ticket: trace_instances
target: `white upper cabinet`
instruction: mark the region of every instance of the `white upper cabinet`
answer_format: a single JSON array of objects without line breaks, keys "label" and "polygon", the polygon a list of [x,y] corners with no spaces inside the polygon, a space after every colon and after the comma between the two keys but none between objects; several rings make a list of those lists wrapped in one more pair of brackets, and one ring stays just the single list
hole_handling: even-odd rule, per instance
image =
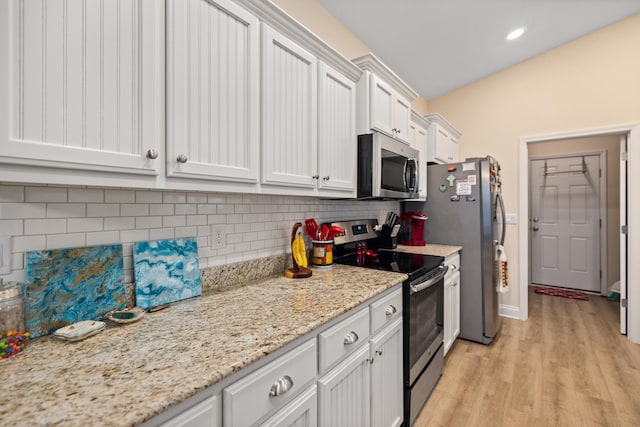
[{"label": "white upper cabinet", "polygon": [[318,177],[317,168],[317,62],[316,57],[291,40],[267,25],[263,25],[263,97],[262,101],[263,125],[263,168],[262,183],[298,187],[315,188]]},{"label": "white upper cabinet", "polygon": [[428,121],[414,111],[412,109],[411,116],[410,130],[409,133],[410,145],[419,151],[419,156],[418,169],[419,173],[418,190],[418,197],[408,201],[425,201],[427,197],[427,138]]},{"label": "white upper cabinet", "polygon": [[381,132],[409,144],[410,138],[411,102],[417,97],[417,93],[405,83],[373,54],[367,54],[352,61],[364,71],[358,85],[358,103],[357,130],[359,134],[368,133],[374,130]]},{"label": "white upper cabinet", "polygon": [[424,117],[429,121],[428,134],[428,161],[431,161],[442,164],[458,162],[458,142],[461,135],[459,131],[454,128],[452,124],[439,114],[430,114]]},{"label": "white upper cabinet", "polygon": [[345,192],[354,195],[356,190],[356,175],[357,137],[355,127],[356,97],[356,83],[338,71],[323,62],[319,62],[319,105],[318,184],[319,190],[333,190]]},{"label": "white upper cabinet", "polygon": [[167,176],[247,182],[257,182],[259,174],[260,128],[259,106],[260,102],[259,82],[260,74],[259,37],[258,18],[230,0],[167,0]]},{"label": "white upper cabinet", "polygon": [[[5,0],[0,3],[0,164],[21,166],[14,176],[7,166],[1,167],[0,179],[28,179],[16,174],[25,174],[25,165],[49,168],[156,176],[161,170],[161,155],[164,133],[164,6],[162,2],[145,0],[117,1],[27,1]],[[77,175],[66,173],[69,183],[78,182]],[[58,181],[52,174],[50,182]]]}]

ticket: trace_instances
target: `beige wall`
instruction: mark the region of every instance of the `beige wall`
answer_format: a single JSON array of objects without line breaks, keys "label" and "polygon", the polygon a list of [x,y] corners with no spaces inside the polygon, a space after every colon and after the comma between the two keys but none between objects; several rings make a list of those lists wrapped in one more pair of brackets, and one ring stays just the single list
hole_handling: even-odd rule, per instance
[{"label": "beige wall", "polygon": [[[295,19],[305,26],[323,40],[347,58],[352,59],[363,55],[371,51],[367,46],[321,5],[315,0],[273,0],[274,3]],[[419,96],[412,104],[412,108],[421,115],[426,115],[428,112],[428,107],[427,100]]]},{"label": "beige wall", "polygon": [[619,190],[620,142],[619,137],[610,135],[549,142],[529,144],[529,158],[569,154],[594,153],[605,151],[607,157],[605,177],[606,181],[607,241],[607,274],[606,283],[608,288],[620,278],[619,258],[620,254],[619,245],[620,241],[619,224]]},{"label": "beige wall", "polygon": [[[461,131],[460,158],[492,154],[501,162],[503,177],[503,190],[507,212],[517,212],[519,176],[528,172],[519,170],[518,163],[519,137],[530,136],[640,122],[640,56],[637,51],[640,44],[640,13],[527,61],[438,98],[429,101],[429,111],[441,113]],[[518,276],[518,244],[517,225],[508,225],[506,247],[509,259],[510,292],[502,296],[501,304],[519,307]],[[526,217],[517,221],[528,221]]]}]

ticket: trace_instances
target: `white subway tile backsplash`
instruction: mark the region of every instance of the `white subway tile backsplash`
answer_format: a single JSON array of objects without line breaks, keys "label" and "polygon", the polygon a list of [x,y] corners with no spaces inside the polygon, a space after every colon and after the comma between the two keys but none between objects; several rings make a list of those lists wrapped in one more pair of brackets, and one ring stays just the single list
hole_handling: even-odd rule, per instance
[{"label": "white subway tile backsplash", "polygon": [[[321,200],[316,198],[246,194],[227,194],[200,192],[168,192],[148,190],[6,185],[0,184],[0,233],[13,236],[11,274],[3,276],[12,280],[24,276],[24,256],[27,251],[55,248],[122,243],[125,255],[125,275],[132,280],[132,242],[197,236],[201,268],[290,252],[290,231],[294,222],[302,222],[305,218],[314,217],[319,221],[372,217],[383,220],[388,210],[398,210],[398,202],[377,202]],[[210,248],[211,228],[222,226],[225,233],[225,246],[218,249]]]},{"label": "white subway tile backsplash", "polygon": [[45,203],[54,202],[67,202],[67,188],[41,187],[25,187],[25,202]]},{"label": "white subway tile backsplash", "polygon": [[163,193],[160,191],[136,191],[135,195],[135,199],[136,203],[163,203]]},{"label": "white subway tile backsplash", "polygon": [[27,235],[47,234],[58,233],[63,233],[67,232],[67,219],[25,219],[24,234]]},{"label": "white subway tile backsplash", "polygon": [[129,190],[105,190],[105,203],[135,203],[135,191]]},{"label": "white subway tile backsplash", "polygon": [[0,235],[18,236],[23,234],[23,220],[19,219],[8,220],[4,220],[0,219]]},{"label": "white subway tile backsplash", "polygon": [[46,210],[46,218],[71,218],[86,217],[86,205],[81,203],[48,203]]},{"label": "white subway tile backsplash", "polygon": [[24,202],[24,186],[18,186],[0,185],[0,202]]},{"label": "white subway tile backsplash", "polygon": [[98,189],[71,188],[70,188],[68,190],[68,202],[73,203],[100,203],[104,202],[104,190]]},{"label": "white subway tile backsplash", "polygon": [[149,214],[152,215],[157,215],[161,216],[168,215],[174,215],[174,205],[172,204],[153,204],[149,205]]},{"label": "white subway tile backsplash", "polygon": [[47,235],[46,249],[56,249],[67,248],[82,247],[86,246],[86,233],[66,233],[64,234],[53,234]]},{"label": "white subway tile backsplash", "polygon": [[69,218],[67,221],[67,228],[68,232],[85,232],[102,231],[103,227],[104,219],[102,218]]},{"label": "white subway tile backsplash", "polygon": [[149,204],[120,204],[120,211],[122,216],[149,216]]},{"label": "white subway tile backsplash", "polygon": [[120,204],[87,204],[86,211],[86,217],[116,217],[120,215]]}]

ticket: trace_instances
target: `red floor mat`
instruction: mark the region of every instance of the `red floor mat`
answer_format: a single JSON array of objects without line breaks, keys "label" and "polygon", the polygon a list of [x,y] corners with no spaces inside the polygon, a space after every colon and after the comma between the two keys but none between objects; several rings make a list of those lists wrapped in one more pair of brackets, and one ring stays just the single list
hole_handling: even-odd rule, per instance
[{"label": "red floor mat", "polygon": [[583,300],[589,300],[589,297],[586,293],[578,291],[566,289],[562,289],[550,287],[542,286],[533,286],[535,292],[537,293],[563,297],[567,298]]}]

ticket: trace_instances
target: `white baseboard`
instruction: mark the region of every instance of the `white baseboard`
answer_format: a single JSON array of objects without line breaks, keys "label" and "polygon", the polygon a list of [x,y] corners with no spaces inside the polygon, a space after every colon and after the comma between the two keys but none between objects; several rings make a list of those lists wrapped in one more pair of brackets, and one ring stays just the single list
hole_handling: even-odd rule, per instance
[{"label": "white baseboard", "polygon": [[511,318],[519,320],[521,319],[520,314],[520,308],[516,306],[504,305],[501,304],[499,307],[499,314],[504,317]]}]

